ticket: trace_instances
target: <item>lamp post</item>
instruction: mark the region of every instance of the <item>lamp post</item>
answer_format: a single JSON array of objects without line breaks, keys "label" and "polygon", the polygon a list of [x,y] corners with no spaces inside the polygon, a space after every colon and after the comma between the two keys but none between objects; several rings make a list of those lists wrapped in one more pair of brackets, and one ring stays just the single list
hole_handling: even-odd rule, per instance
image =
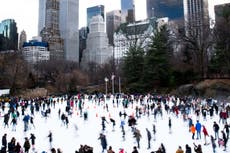
[{"label": "lamp post", "polygon": [[104,78],[105,84],[105,93],[107,97],[107,82],[110,80],[106,77]]},{"label": "lamp post", "polygon": [[112,93],[114,96],[114,81],[115,75],[113,73],[111,77],[112,85]]}]

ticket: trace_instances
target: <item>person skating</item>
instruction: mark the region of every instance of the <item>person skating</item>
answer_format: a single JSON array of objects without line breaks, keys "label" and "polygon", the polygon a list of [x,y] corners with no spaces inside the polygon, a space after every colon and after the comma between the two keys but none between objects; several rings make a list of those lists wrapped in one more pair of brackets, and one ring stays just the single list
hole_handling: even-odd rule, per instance
[{"label": "person skating", "polygon": [[152,128],[153,134],[153,138],[154,136],[153,140],[155,141],[156,139],[156,135],[155,137],[156,133],[156,127],[154,123],[153,125],[153,130]]},{"label": "person skating", "polygon": [[109,146],[109,150],[108,148],[107,153],[116,153],[112,150],[112,146]]},{"label": "person skating", "polygon": [[198,146],[194,143],[193,142],[194,146],[194,151],[197,153],[202,153],[202,148],[200,144]]},{"label": "person skating", "polygon": [[196,129],[193,123],[190,128],[190,132],[192,133],[192,139],[194,139]]},{"label": "person skating", "polygon": [[197,138],[195,139],[201,139],[201,128],[202,126],[200,122],[199,121],[198,119],[195,127],[197,132]]},{"label": "person skating", "polygon": [[7,134],[5,133],[2,137],[2,145],[1,152],[6,152],[7,148]]},{"label": "person skating", "polygon": [[134,146],[133,149],[132,153],[139,153],[136,146]]},{"label": "person skating", "polygon": [[224,150],[222,151],[226,151],[227,143],[228,140],[226,135],[224,131],[222,129],[221,134],[222,132],[222,138],[224,142],[224,146],[223,144],[224,147]]},{"label": "person skating", "polygon": [[100,135],[98,139],[100,139],[102,148],[102,153],[104,153],[104,150],[108,149],[107,148],[107,143],[106,136],[104,134],[100,133]]},{"label": "person skating", "polygon": [[191,147],[187,144],[185,146],[185,153],[192,153],[192,151]]},{"label": "person skating", "polygon": [[170,135],[172,132],[171,128],[172,126],[172,122],[170,116],[168,121],[169,131]]},{"label": "person skating", "polygon": [[216,153],[216,145],[214,137],[212,135],[210,136],[212,148],[213,149],[213,153]]},{"label": "person skating", "polygon": [[49,133],[47,137],[49,138],[50,148],[52,148],[53,135],[51,131],[49,131]]},{"label": "person skating", "polygon": [[36,139],[35,135],[31,133],[30,140],[31,138],[32,149],[35,149],[35,139]]},{"label": "person skating", "polygon": [[215,139],[216,141],[219,137],[219,125],[214,121],[213,125],[213,129],[215,134]]},{"label": "person skating", "polygon": [[25,153],[29,153],[29,150],[31,146],[30,145],[29,139],[26,137],[25,140],[24,145],[23,145]]},{"label": "person skating", "polygon": [[18,153],[23,153],[22,147],[21,146],[19,142],[18,141],[15,147],[15,152]]},{"label": "person skating", "polygon": [[151,133],[146,127],[147,136],[148,144],[148,148],[146,149],[150,149],[151,147],[150,143],[151,141],[152,136],[151,138]]},{"label": "person skating", "polygon": [[176,153],[184,153],[184,152],[181,146],[180,145],[176,151]]},{"label": "person skating", "polygon": [[204,145],[208,145],[206,137],[209,136],[209,135],[205,126],[203,124],[203,130],[202,130],[204,135],[204,139],[205,141]]},{"label": "person skating", "polygon": [[138,146],[136,147],[140,148],[140,138],[142,137],[139,129],[135,128],[134,131],[134,136],[136,140]]}]

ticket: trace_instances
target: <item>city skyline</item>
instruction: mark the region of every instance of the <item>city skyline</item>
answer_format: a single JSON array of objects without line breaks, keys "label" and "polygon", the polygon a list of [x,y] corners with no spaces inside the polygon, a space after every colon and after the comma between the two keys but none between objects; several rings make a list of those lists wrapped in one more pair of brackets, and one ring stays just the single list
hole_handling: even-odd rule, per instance
[{"label": "city skyline", "polygon": [[[0,11],[0,21],[4,20],[5,19],[14,19],[17,24],[18,29],[18,33],[19,33],[23,30],[25,30],[27,37],[28,40],[31,40],[33,36],[37,36],[38,28],[38,18],[39,4],[39,0],[16,0],[18,1],[12,0],[1,0]],[[111,1],[109,0],[79,0],[79,29],[82,27],[86,26],[86,16],[87,8],[90,7],[97,5],[104,5],[105,7],[105,12],[109,12],[108,11],[120,9],[121,5],[120,0],[113,0],[113,5],[111,5]],[[145,1],[143,4],[143,0],[135,0],[138,7],[137,7],[136,11],[141,13],[136,14],[137,19],[142,19],[146,18],[146,12],[141,10],[145,9]]]}]

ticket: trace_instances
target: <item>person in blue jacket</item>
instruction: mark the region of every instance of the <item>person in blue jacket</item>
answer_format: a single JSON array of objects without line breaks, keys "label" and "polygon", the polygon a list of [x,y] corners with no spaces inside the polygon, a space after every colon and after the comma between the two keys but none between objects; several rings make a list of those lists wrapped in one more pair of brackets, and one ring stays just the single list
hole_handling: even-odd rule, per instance
[{"label": "person in blue jacket", "polygon": [[199,121],[198,119],[195,127],[197,132],[197,139],[201,139],[201,128],[202,126],[200,122]]}]

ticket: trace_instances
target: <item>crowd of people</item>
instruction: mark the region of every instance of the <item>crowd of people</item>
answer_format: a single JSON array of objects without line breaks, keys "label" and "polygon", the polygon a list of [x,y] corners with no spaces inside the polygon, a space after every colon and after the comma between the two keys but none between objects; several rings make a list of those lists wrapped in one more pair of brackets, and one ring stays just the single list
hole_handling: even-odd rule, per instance
[{"label": "crowd of people", "polygon": [[[120,118],[120,124],[118,128],[120,128],[123,141],[126,141],[126,134],[125,127],[127,123],[133,133],[133,137],[136,142],[131,153],[138,153],[140,148],[140,142],[143,137],[143,135],[137,127],[137,121],[141,119],[143,116],[147,116],[156,120],[166,114],[168,115],[168,122],[169,134],[171,134],[173,130],[172,121],[171,117],[182,117],[183,121],[188,123],[188,130],[191,134],[191,141],[201,139],[203,133],[204,139],[204,145],[209,145],[211,142],[212,152],[216,153],[216,148],[223,146],[223,150],[226,151],[229,137],[229,130],[230,126],[228,120],[230,113],[230,107],[229,103],[221,101],[215,101],[212,99],[205,99],[186,97],[178,97],[166,95],[165,96],[153,95],[123,95],[111,96],[110,99],[111,103],[106,103],[106,96],[91,95],[87,95],[87,98],[97,105],[102,107],[109,112],[109,105],[116,107],[122,106],[122,111],[117,112],[117,114]],[[55,107],[56,103],[63,103],[63,107],[65,107],[65,112],[58,111],[58,116],[62,123],[61,125],[68,128],[69,122],[69,116],[72,116],[75,106],[79,111],[81,116],[87,121],[88,117],[88,112],[83,110],[86,106],[85,101],[86,97],[81,93],[76,96],[52,97],[53,96],[47,97],[31,99],[26,99],[11,97],[9,102],[2,101],[0,104],[1,108],[0,115],[3,119],[3,128],[10,128],[14,131],[18,131],[17,126],[18,122],[23,122],[24,128],[24,132],[29,132],[31,128],[34,128],[39,125],[34,123],[34,118],[36,115],[40,115],[46,119],[48,118]],[[24,142],[20,142],[15,139],[15,137],[9,138],[7,137],[7,133],[2,134],[2,140],[1,153],[28,153],[34,151],[36,147],[35,144],[36,137],[32,132],[29,137],[25,137]],[[156,122],[152,126],[152,130],[145,127],[147,142],[147,149],[152,153],[164,153],[168,152],[185,153],[191,153],[193,149],[197,153],[203,153],[201,144],[194,144],[193,148],[187,144],[184,147],[180,146],[174,151],[166,149],[163,141],[157,150],[152,150],[151,145],[156,138]],[[117,121],[119,124],[119,121],[111,117],[107,120],[103,115],[101,118],[101,131],[98,139],[100,141],[102,152],[115,153],[112,145],[108,146],[106,135],[104,133],[107,124],[110,120],[113,126],[113,130],[115,130]],[[205,125],[200,122],[202,118],[204,122],[206,120],[208,115],[210,119],[218,115],[219,117],[219,121],[213,121],[213,131],[214,135],[210,135]],[[54,153],[62,153],[61,148],[54,148],[52,143],[53,141],[52,131],[51,130],[47,136],[50,146],[50,150],[46,150],[41,153],[49,152]],[[80,144],[80,148],[75,151],[75,153],[93,153],[93,148],[92,146]],[[131,114],[127,114],[128,107],[135,111]],[[118,153],[125,153],[124,148],[120,148]],[[196,115],[196,119],[195,121],[189,116]],[[206,140],[210,137],[210,141]],[[76,130],[78,129],[76,124]]]}]

